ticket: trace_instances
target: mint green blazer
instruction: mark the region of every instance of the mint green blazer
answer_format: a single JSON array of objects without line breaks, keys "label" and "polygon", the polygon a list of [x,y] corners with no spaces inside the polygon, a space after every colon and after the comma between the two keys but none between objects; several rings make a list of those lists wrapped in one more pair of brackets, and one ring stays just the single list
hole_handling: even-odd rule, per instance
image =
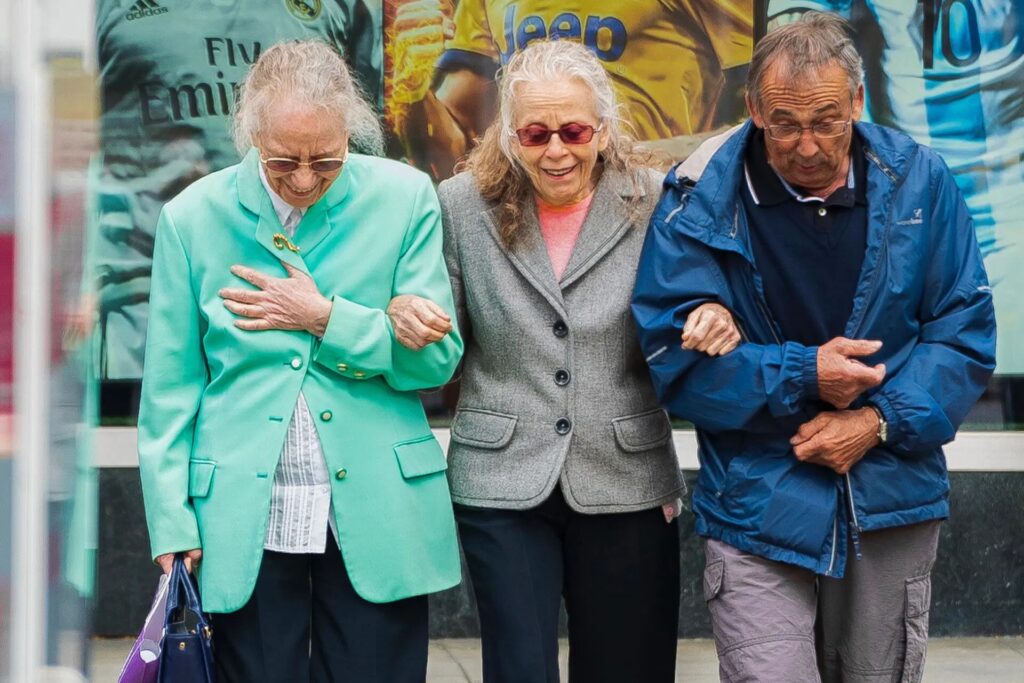
[{"label": "mint green blazer", "polygon": [[[306,212],[294,238],[298,253],[273,240],[282,228],[258,174],[258,158],[253,149],[240,164],[199,179],[164,207],[158,224],[153,262],[150,314],[139,419],[139,459],[152,556],[199,547],[204,551],[198,578],[206,611],[233,612],[248,602],[261,565],[273,478],[298,393],[303,392],[315,420],[331,477],[333,507],[342,555],[355,591],[367,601],[386,602],[445,589],[460,582],[460,565],[443,452],[430,430],[416,391],[445,383],[452,376],[464,348],[457,331],[417,352],[399,345],[384,308],[398,294],[418,294],[453,312],[451,289],[442,254],[442,234],[438,201],[427,175],[398,162],[353,154],[328,193]],[[270,275],[287,276],[282,261],[308,273],[334,306],[322,340],[302,331],[247,332],[237,328],[217,292],[224,287],[249,286],[228,271],[233,264],[243,264]]]}]

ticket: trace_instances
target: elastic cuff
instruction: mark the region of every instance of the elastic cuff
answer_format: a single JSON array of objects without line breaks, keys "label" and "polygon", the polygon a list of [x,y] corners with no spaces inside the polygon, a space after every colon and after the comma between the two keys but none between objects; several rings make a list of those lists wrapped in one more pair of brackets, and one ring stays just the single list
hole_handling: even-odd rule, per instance
[{"label": "elastic cuff", "polygon": [[819,398],[819,390],[817,366],[818,346],[813,346],[804,348],[801,366],[801,384],[804,394],[805,400],[814,400]]}]

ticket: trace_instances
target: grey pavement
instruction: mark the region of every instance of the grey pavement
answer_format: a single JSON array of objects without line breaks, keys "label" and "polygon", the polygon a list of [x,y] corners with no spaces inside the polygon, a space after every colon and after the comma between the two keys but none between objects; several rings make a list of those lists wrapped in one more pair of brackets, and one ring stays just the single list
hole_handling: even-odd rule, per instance
[{"label": "grey pavement", "polygon": [[[929,647],[924,680],[929,683],[1024,683],[1024,637],[986,637],[982,638],[932,638]],[[472,639],[439,639],[430,642],[427,683],[481,683],[480,641]],[[676,682],[711,683],[718,681],[716,656],[712,640],[679,640],[678,644]],[[132,644],[131,640],[112,640],[98,639],[93,641],[92,683],[113,683]],[[566,680],[567,645],[563,640],[560,650],[562,681]],[[645,683],[641,681],[624,681],[621,683]]]}]

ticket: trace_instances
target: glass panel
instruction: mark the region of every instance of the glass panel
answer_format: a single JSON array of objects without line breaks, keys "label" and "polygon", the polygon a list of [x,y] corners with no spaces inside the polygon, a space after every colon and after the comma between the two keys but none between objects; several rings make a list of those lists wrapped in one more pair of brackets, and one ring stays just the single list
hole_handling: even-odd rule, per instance
[{"label": "glass panel", "polygon": [[51,57],[49,65],[52,89],[51,257],[50,372],[49,480],[47,493],[49,573],[47,601],[46,664],[67,673],[85,671],[88,639],[88,600],[92,594],[96,541],[95,526],[96,482],[86,446],[87,406],[92,404],[86,372],[90,358],[90,335],[95,301],[89,285],[83,278],[88,216],[88,170],[97,145],[97,96],[94,76],[84,70],[80,45],[77,54]]},{"label": "glass panel", "polygon": [[[0,157],[0,680],[6,680],[10,666],[11,581],[13,441],[13,380],[14,292],[13,284],[14,246],[14,154],[4,152]],[[10,81],[6,79],[3,66],[7,61],[6,45],[0,34],[0,150],[14,150],[14,98]]]}]

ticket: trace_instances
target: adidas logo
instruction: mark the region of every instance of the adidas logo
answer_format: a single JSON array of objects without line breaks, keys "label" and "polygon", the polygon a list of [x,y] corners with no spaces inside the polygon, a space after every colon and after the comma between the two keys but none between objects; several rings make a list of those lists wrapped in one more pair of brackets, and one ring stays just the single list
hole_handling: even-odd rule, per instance
[{"label": "adidas logo", "polygon": [[126,20],[130,21],[147,17],[169,13],[168,9],[159,5],[155,0],[137,0],[125,16]]}]

